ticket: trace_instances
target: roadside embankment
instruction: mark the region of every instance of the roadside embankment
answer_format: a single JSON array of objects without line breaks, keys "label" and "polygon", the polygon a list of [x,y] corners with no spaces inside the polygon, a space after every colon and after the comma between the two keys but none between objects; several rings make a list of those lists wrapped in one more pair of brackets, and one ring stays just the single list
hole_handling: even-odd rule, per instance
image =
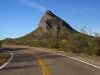
[{"label": "roadside embankment", "polygon": [[1,66],[5,63],[7,62],[11,55],[9,52],[1,48],[0,51],[0,66]]}]

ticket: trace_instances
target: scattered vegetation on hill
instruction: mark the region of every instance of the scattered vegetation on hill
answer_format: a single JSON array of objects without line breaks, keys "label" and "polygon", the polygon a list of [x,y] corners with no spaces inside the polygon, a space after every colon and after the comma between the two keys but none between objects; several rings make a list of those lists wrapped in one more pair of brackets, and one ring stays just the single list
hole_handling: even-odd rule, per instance
[{"label": "scattered vegetation on hill", "polygon": [[[75,35],[68,37],[71,39],[69,39],[67,44],[66,47],[67,45],[67,50],[70,51],[74,52],[75,53],[82,53],[94,56],[100,56],[100,40],[99,33],[95,33],[97,32],[93,33],[95,34],[94,38],[93,36],[89,36],[87,32],[86,33],[86,28],[82,28],[81,31],[82,34],[78,33],[74,34]],[[90,30],[89,35],[91,32]]]},{"label": "scattered vegetation on hill", "polygon": [[[91,36],[90,36],[87,34],[85,29],[82,29],[81,33],[72,33],[72,34],[67,32],[67,35],[65,31],[65,33],[61,33],[55,36],[52,36],[49,34],[48,33],[40,36],[36,36],[33,34],[32,33],[20,38],[15,39],[7,38],[5,40],[1,41],[5,44],[21,45],[26,45],[38,47],[54,48],[61,50],[63,50],[67,52],[72,52],[76,53],[81,54],[81,53],[93,56],[100,56],[100,39],[99,34],[95,32],[95,37]],[[62,41],[62,40],[66,40],[66,42],[64,45]]]}]

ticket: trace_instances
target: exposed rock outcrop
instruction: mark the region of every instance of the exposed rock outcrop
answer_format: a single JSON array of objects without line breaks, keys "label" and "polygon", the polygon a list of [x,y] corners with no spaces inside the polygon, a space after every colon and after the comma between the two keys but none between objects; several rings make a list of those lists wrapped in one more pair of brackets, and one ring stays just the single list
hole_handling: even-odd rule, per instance
[{"label": "exposed rock outcrop", "polygon": [[52,35],[57,35],[57,33],[61,33],[59,32],[63,31],[76,32],[77,32],[77,31],[73,29],[70,25],[57,16],[53,13],[51,11],[47,10],[44,15],[41,19],[37,29],[35,31],[35,35],[42,35],[44,33],[50,33]]}]

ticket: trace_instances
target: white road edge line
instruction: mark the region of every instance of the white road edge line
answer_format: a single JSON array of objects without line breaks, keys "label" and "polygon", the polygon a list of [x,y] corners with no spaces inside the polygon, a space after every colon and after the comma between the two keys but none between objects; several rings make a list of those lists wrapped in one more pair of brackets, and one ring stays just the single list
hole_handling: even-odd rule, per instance
[{"label": "white road edge line", "polygon": [[13,58],[13,52],[12,54],[9,50],[8,52],[11,54],[11,58],[8,60],[10,61],[8,61],[0,67],[0,69],[4,68]]},{"label": "white road edge line", "polygon": [[73,59],[86,64],[96,68],[99,69],[100,69],[100,67],[95,65],[82,60],[69,56],[61,54],[48,51],[42,50],[42,51],[51,53],[59,55],[64,56],[68,58]]},{"label": "white road edge line", "polygon": [[86,64],[96,68],[100,69],[100,67],[95,65],[82,60],[72,57],[60,54],[56,53],[54,53],[62,56],[63,56],[76,60]]}]

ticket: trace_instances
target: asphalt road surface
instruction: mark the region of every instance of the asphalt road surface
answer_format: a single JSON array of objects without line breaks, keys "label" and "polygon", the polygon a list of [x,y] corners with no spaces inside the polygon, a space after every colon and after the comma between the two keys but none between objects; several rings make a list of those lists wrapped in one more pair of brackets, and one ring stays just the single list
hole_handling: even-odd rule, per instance
[{"label": "asphalt road surface", "polygon": [[71,59],[64,56],[59,55],[52,53],[39,50],[33,49],[35,48],[30,48],[14,46],[7,46],[3,48],[5,48],[5,49],[10,51],[12,52],[14,56],[12,60],[3,68],[0,71],[0,75],[100,75],[100,69],[98,69],[94,67],[88,65],[84,63]]}]

